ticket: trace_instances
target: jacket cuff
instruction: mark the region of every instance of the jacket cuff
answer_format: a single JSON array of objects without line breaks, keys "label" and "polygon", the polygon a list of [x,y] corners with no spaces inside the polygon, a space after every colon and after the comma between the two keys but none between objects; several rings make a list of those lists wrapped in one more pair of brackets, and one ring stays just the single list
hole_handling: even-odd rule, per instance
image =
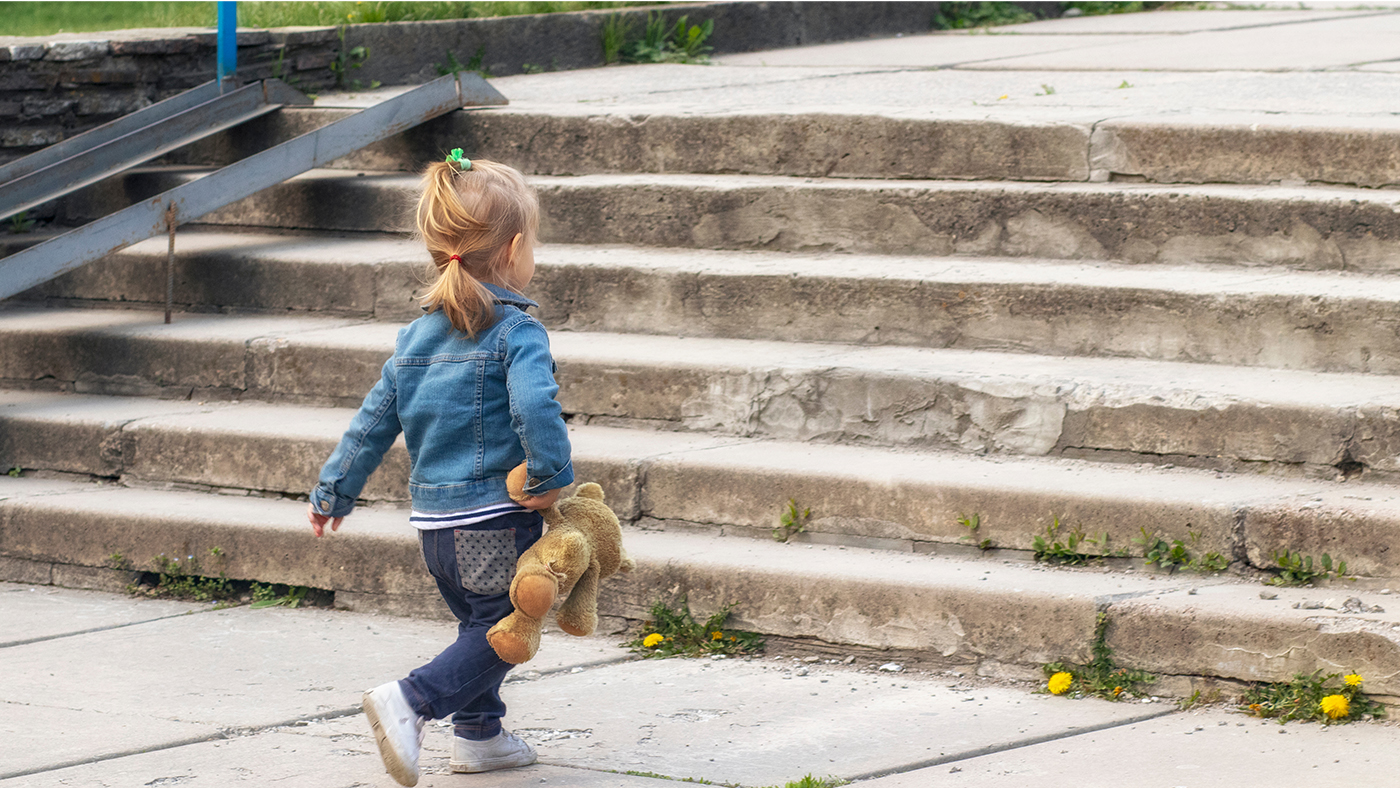
[{"label": "jacket cuff", "polygon": [[544,479],[540,479],[533,477],[528,478],[525,492],[531,495],[536,496],[554,489],[565,487],[574,482],[574,477],[571,458],[561,470],[552,476]]},{"label": "jacket cuff", "polygon": [[319,485],[310,492],[310,501],[313,506],[321,515],[329,517],[343,517],[349,515],[355,507],[355,499],[338,495],[331,489],[324,485]]}]

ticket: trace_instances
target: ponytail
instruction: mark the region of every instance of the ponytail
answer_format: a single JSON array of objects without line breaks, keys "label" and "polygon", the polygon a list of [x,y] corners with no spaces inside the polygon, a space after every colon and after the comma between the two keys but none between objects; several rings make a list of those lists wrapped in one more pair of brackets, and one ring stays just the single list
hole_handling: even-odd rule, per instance
[{"label": "ponytail", "polygon": [[538,203],[535,194],[518,171],[495,162],[476,160],[465,173],[454,163],[435,162],[424,172],[424,188],[416,209],[416,232],[428,248],[437,278],[420,301],[429,312],[441,309],[454,328],[472,337],[495,322],[495,300],[482,282],[511,286],[511,241],[522,234],[522,243],[533,243],[538,229]]}]

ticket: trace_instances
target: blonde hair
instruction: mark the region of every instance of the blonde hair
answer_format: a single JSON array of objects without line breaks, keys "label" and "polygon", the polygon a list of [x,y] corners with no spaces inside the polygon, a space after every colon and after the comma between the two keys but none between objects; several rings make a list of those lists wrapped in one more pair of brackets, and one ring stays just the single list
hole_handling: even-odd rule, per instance
[{"label": "blonde hair", "polygon": [[494,162],[475,159],[468,171],[461,171],[455,163],[435,162],[424,171],[423,192],[416,207],[416,233],[426,245],[438,276],[420,302],[430,312],[441,309],[455,328],[473,337],[495,321],[495,300],[481,283],[489,282],[515,289],[510,243],[518,233],[523,244],[534,244],[539,221],[538,197],[516,169]]}]

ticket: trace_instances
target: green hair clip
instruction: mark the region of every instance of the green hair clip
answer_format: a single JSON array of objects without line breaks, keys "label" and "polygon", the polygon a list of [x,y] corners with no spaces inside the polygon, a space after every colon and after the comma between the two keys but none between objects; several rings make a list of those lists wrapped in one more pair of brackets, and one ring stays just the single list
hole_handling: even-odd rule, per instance
[{"label": "green hair clip", "polygon": [[462,148],[453,148],[444,161],[450,164],[456,164],[461,172],[469,171],[472,167],[471,159],[464,157]]}]

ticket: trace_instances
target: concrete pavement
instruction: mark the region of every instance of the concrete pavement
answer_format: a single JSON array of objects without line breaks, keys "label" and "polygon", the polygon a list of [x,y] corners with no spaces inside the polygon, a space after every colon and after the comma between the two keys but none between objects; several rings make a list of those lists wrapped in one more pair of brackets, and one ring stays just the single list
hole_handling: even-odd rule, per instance
[{"label": "concrete pavement", "polygon": [[[898,667],[863,654],[851,662],[785,653],[780,646],[754,659],[637,660],[617,644],[623,634],[577,639],[549,632],[536,661],[516,669],[506,683],[507,726],[537,746],[539,765],[488,776],[451,775],[446,767],[451,728],[437,723],[428,730],[424,786],[559,786],[635,788],[664,785],[659,777],[748,786],[778,786],[807,774],[838,777],[876,788],[948,786],[1110,786],[1299,785],[1384,785],[1400,763],[1396,729],[1387,723],[1355,723],[1341,728],[1265,723],[1221,707],[1182,712],[1170,701],[1119,703],[1058,698],[1037,692],[1038,686]],[[317,609],[232,609],[39,586],[0,583],[0,626],[13,644],[0,647],[0,786],[266,786],[391,786],[357,704],[362,689],[400,675],[429,658],[455,635],[452,623]]]}]

